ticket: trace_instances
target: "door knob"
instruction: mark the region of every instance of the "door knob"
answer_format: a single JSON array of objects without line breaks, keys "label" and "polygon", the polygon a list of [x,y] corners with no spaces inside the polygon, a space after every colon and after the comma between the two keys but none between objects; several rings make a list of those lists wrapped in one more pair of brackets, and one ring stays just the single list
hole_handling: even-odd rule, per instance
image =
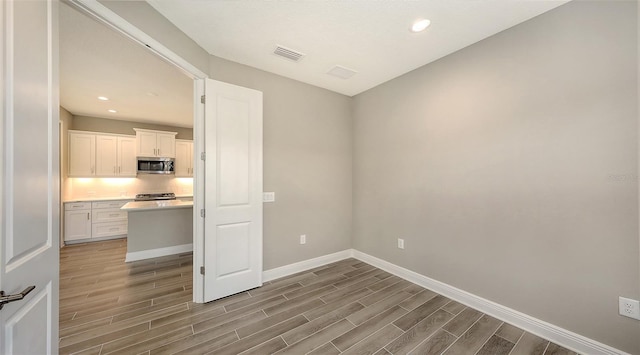
[{"label": "door knob", "polygon": [[5,304],[16,301],[21,300],[29,293],[34,289],[35,289],[35,286],[29,286],[24,290],[20,293],[11,295],[5,295],[5,291],[0,291],[0,310],[2,309]]}]

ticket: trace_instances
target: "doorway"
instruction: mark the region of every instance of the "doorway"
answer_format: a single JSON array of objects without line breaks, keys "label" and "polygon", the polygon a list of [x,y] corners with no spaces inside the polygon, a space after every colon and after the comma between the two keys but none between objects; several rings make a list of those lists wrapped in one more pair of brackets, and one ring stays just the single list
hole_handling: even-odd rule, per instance
[{"label": "doorway", "polygon": [[[132,140],[135,151],[135,128],[177,132],[176,140],[182,148],[198,144],[198,138],[194,136],[195,77],[160,56],[114,27],[78,2],[64,3],[59,4],[61,61],[60,66],[61,104],[72,112],[61,109],[61,117],[70,116],[69,123],[62,128],[61,137],[66,138],[68,129],[96,134],[96,146],[101,142],[98,138],[114,135]],[[94,201],[111,198],[127,203],[138,193],[152,193],[173,192],[178,199],[188,200],[193,197],[198,178],[189,175],[198,173],[198,167],[193,164],[193,154],[180,151],[175,163],[189,162],[186,173],[168,176],[128,174],[124,177],[66,177],[67,168],[63,167],[61,171],[61,181],[66,192],[63,201]],[[112,238],[118,238],[128,232],[117,231],[106,237],[103,229],[95,233],[96,226],[95,211],[91,208],[89,226],[90,236],[79,241],[102,241]],[[176,238],[181,247],[188,246],[194,238],[190,231],[188,239]],[[186,225],[196,223],[192,214],[181,213]],[[115,206],[112,213],[119,213],[120,206]],[[69,152],[62,151],[61,158],[65,159]],[[106,109],[114,109],[113,114]]]}]

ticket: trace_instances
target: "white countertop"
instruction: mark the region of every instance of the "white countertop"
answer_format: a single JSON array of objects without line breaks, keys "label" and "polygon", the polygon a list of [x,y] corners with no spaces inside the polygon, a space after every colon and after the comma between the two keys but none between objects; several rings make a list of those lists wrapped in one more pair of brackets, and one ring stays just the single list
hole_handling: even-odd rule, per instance
[{"label": "white countertop", "polygon": [[[65,199],[63,202],[65,203],[78,202],[82,202],[105,201],[125,200],[129,200],[133,201],[135,198],[135,196],[121,196],[117,197],[85,197],[79,198]],[[194,196],[190,195],[176,195],[176,199],[183,198],[191,198]]]},{"label": "white countertop", "polygon": [[147,201],[137,201],[129,202],[120,209],[129,212],[142,211],[146,211],[164,209],[193,208],[193,201],[184,201],[178,199],[174,200]]}]

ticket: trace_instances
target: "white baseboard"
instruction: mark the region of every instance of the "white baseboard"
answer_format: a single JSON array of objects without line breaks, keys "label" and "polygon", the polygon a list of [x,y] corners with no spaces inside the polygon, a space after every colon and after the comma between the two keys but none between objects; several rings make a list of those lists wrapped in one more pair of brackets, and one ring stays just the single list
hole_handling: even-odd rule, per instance
[{"label": "white baseboard", "polygon": [[466,305],[536,335],[579,353],[598,355],[603,354],[611,355],[616,354],[628,354],[622,351],[562,328],[504,306],[449,285],[359,251],[353,250],[351,255],[355,258],[402,278]]},{"label": "white baseboard", "polygon": [[153,258],[182,253],[193,251],[193,244],[184,244],[175,246],[160,248],[141,251],[135,252],[126,252],[125,262],[129,262]]},{"label": "white baseboard", "polygon": [[263,281],[268,281],[283,277],[317,267],[352,257],[352,249],[349,249],[338,252],[295,263],[272,269],[263,271]]}]

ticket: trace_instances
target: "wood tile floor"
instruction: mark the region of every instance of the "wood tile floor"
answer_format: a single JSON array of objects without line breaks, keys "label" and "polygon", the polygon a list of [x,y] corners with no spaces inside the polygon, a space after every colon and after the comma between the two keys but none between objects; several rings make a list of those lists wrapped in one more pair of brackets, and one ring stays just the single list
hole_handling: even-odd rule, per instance
[{"label": "wood tile floor", "polygon": [[192,255],[184,254],[125,264],[126,239],[64,247],[60,252],[60,354],[103,354],[240,354],[438,354],[575,354],[557,345],[355,259],[349,259],[269,282],[262,287],[206,304],[192,304]]}]

